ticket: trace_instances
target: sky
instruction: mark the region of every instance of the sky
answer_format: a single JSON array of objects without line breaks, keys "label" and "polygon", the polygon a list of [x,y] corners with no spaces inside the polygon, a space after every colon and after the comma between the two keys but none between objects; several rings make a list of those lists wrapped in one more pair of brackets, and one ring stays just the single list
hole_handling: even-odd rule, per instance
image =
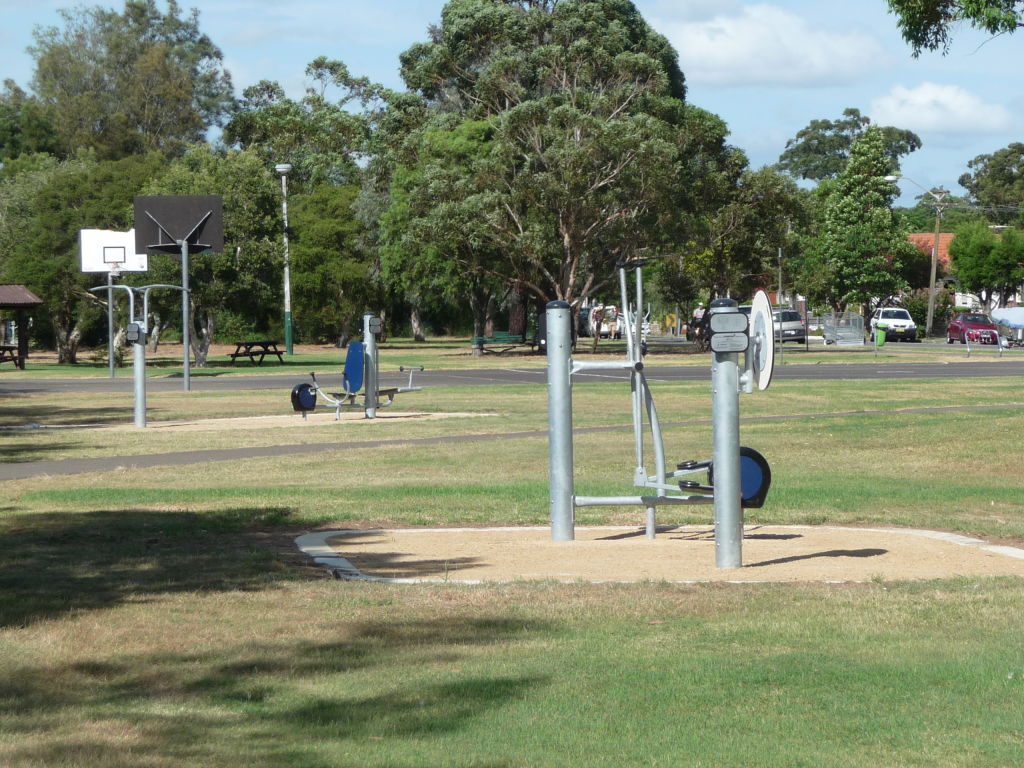
[{"label": "sky", "polygon": [[[911,205],[922,190],[942,186],[956,194],[964,193],[957,180],[975,156],[993,153],[1024,137],[1024,33],[992,38],[965,27],[956,30],[949,54],[923,54],[915,60],[884,0],[777,0],[766,2],[739,0],[633,0],[647,22],[675,46],[687,84],[687,101],[722,117],[730,129],[730,143],[745,150],[752,168],[774,163],[796,133],[815,119],[838,119],[846,107],[857,108],[876,124],[912,130],[922,139],[923,147],[903,160],[900,204]],[[444,0],[179,0],[182,8],[199,8],[200,27],[222,51],[237,92],[262,79],[278,81],[293,98],[303,95],[305,66],[319,55],[343,61],[352,72],[396,89],[402,88],[397,57],[413,43],[424,41],[429,25],[438,23]],[[122,3],[72,0],[0,0],[0,79],[10,78],[28,91],[34,63],[28,51],[35,27],[62,26],[59,9],[90,5],[123,8]]]}]

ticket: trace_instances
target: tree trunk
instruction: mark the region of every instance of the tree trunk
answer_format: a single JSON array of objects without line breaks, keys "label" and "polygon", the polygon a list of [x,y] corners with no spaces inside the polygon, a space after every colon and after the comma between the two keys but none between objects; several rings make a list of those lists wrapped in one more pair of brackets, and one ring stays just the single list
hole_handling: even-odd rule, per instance
[{"label": "tree trunk", "polygon": [[[469,295],[470,307],[473,319],[473,337],[483,337],[488,335],[489,305],[493,303],[492,292],[478,282],[472,288]],[[484,353],[482,345],[477,344],[472,347],[472,356],[482,356]],[[493,332],[493,319],[491,319],[491,329]]]},{"label": "tree trunk", "polygon": [[151,313],[152,317],[151,328],[148,335],[148,350],[151,354],[155,354],[158,350],[160,337],[169,325],[169,319],[164,319],[157,313]]},{"label": "tree trunk", "polygon": [[124,359],[125,355],[126,337],[126,328],[120,325],[115,334],[112,347],[115,360],[116,367],[124,367],[125,363]]},{"label": "tree trunk", "polygon": [[414,342],[425,342],[425,337],[422,324],[421,315],[418,306],[413,306],[410,311],[410,323]]},{"label": "tree trunk", "polygon": [[509,311],[509,325],[508,330],[510,334],[525,334],[527,331],[527,314],[528,298],[519,289],[513,289],[510,294]]},{"label": "tree trunk", "polygon": [[57,351],[58,353],[58,363],[63,364],[77,364],[77,354],[81,338],[81,331],[77,324],[72,329],[62,328],[55,323]]},{"label": "tree trunk", "polygon": [[497,306],[493,295],[492,293],[488,295],[485,308],[485,335],[490,337],[494,335],[494,323]]},{"label": "tree trunk", "polygon": [[209,350],[216,328],[216,312],[211,311],[199,313],[200,326],[198,334],[191,334],[190,345],[196,368],[206,367]]}]

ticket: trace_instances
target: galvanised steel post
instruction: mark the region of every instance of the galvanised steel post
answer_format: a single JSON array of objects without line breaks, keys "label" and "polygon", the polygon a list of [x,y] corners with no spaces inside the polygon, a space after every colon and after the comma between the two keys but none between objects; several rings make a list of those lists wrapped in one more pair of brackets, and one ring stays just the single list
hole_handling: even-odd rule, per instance
[{"label": "galvanised steel post", "polygon": [[[712,373],[712,426],[714,487],[715,537],[715,555],[717,568],[740,568],[742,563],[742,541],[743,523],[741,503],[739,440],[739,396],[740,374],[738,351],[713,352]],[[731,299],[717,299],[711,303],[709,310],[713,315],[719,313],[738,313],[737,302]]]},{"label": "galvanised steel post", "polygon": [[112,379],[115,378],[114,339],[113,284],[113,272],[108,271],[107,276],[107,284],[108,288],[107,293],[108,351],[108,377]]},{"label": "galvanised steel post", "polygon": [[551,537],[553,541],[572,541],[574,537],[573,436],[571,378],[571,307],[566,301],[554,301],[547,304],[546,343],[548,391],[549,447],[549,490]]},{"label": "galvanised steel post", "polygon": [[134,427],[143,428],[147,427],[146,380],[145,372],[146,364],[146,354],[145,350],[146,340],[146,320],[144,316],[139,325],[139,336],[134,345],[133,372],[134,400]]},{"label": "galvanised steel post", "polygon": [[377,340],[380,321],[373,314],[368,312],[363,317],[364,359],[364,387],[365,417],[371,419],[375,418],[378,404]]},{"label": "galvanised steel post", "polygon": [[183,327],[182,331],[183,351],[183,391],[190,391],[190,346],[191,324],[189,280],[189,244],[187,240],[181,240],[177,242],[181,249],[182,269],[182,321]]}]

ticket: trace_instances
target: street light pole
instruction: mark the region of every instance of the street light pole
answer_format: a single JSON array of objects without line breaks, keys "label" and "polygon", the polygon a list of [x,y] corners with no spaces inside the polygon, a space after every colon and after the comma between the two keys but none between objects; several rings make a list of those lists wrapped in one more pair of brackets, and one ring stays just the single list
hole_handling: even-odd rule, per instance
[{"label": "street light pole", "polygon": [[916,181],[906,176],[898,175],[884,177],[886,181],[894,182],[900,179],[904,179],[916,185],[933,198],[935,206],[935,220],[932,253],[931,254],[930,277],[926,325],[926,336],[932,335],[935,301],[937,273],[937,264],[941,231],[941,219],[943,207],[942,202],[949,192],[940,186],[934,189],[929,190]]},{"label": "street light pole", "polygon": [[293,338],[291,302],[289,244],[288,233],[287,190],[287,176],[293,168],[289,163],[275,165],[275,171],[281,176],[282,194],[284,265],[284,330],[286,351],[289,355],[293,354]]}]

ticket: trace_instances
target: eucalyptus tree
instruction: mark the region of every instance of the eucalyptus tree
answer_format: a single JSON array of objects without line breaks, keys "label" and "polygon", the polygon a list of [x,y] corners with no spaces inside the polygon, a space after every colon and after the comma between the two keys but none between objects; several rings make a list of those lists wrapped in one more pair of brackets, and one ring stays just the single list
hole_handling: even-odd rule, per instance
[{"label": "eucalyptus tree", "polygon": [[[870,118],[854,108],[846,108],[839,120],[815,119],[788,141],[778,163],[779,167],[798,178],[819,181],[826,178],[835,178],[842,170],[848,161],[854,143],[872,123]],[[880,128],[885,154],[889,159],[889,173],[898,170],[900,158],[922,147],[921,139],[912,131],[887,126]]]},{"label": "eucalyptus tree", "polygon": [[187,144],[200,140],[208,128],[222,123],[233,103],[231,79],[222,65],[222,52],[200,29],[197,9],[185,15],[175,0],[168,0],[166,12],[161,12],[154,0],[126,0],[123,13],[95,6],[59,11],[64,26],[37,28],[30,51],[36,61],[31,86],[38,100],[47,107],[64,156],[84,147],[94,148],[102,160],[158,149],[168,156],[179,154]]},{"label": "eucalyptus tree", "polygon": [[718,296],[747,297],[758,288],[772,284],[778,267],[778,249],[789,244],[789,230],[803,226],[806,217],[803,196],[793,179],[769,166],[753,171],[746,168],[746,159],[741,152],[736,151],[733,174],[720,173],[723,185],[721,201],[703,216],[699,237],[695,241],[688,271],[691,280],[708,299]]},{"label": "eucalyptus tree", "polygon": [[[701,154],[724,149],[724,131],[707,132],[706,113],[687,108],[683,74],[668,41],[649,27],[632,3],[622,0],[450,0],[429,40],[413,46],[401,56],[403,78],[430,110],[424,125],[410,133],[405,143],[421,184],[429,186],[436,205],[419,213],[415,229],[429,234],[429,245],[465,271],[488,274],[543,301],[558,299],[576,303],[615,277],[615,264],[641,254],[655,255],[673,250],[681,240],[686,213],[696,207]],[[449,183],[442,185],[444,157],[415,149],[434,129],[453,130],[463,121],[486,123],[486,138],[454,171],[449,167]]]},{"label": "eucalyptus tree", "polygon": [[297,192],[307,191],[322,183],[343,184],[358,183],[360,174],[358,163],[368,155],[368,143],[373,117],[382,107],[387,91],[365,78],[353,76],[344,63],[321,56],[315,59],[307,66],[305,73],[312,83],[299,100],[289,99],[277,82],[263,81],[246,88],[235,112],[225,128],[224,139],[228,144],[262,153],[268,166],[286,162],[293,166],[292,177]]},{"label": "eucalyptus tree", "polygon": [[79,230],[83,228],[125,230],[129,229],[132,199],[148,181],[164,167],[164,159],[157,153],[127,157],[116,161],[98,161],[92,153],[81,153],[77,158],[64,161],[43,157],[32,167],[0,182],[0,252],[5,253],[0,274],[3,280],[24,283],[44,301],[44,315],[39,317],[33,332],[43,344],[56,346],[60,363],[75,363],[80,345],[92,329],[98,329],[103,315],[99,298],[87,290],[97,284],[97,275],[80,273]]},{"label": "eucalyptus tree", "polygon": [[915,57],[923,51],[940,50],[946,54],[951,44],[953,31],[967,25],[994,35],[1011,34],[1024,25],[1024,3],[1019,0],[888,0],[890,12],[896,15],[898,26],[904,38],[911,46]]},{"label": "eucalyptus tree", "polygon": [[4,167],[3,175],[9,175],[6,166],[9,161],[20,156],[41,153],[56,154],[58,147],[53,125],[52,110],[43,105],[38,99],[26,93],[12,79],[5,79],[3,90],[0,94],[0,162]]},{"label": "eucalyptus tree", "polygon": [[991,154],[980,155],[968,162],[971,171],[960,176],[958,183],[969,191],[972,202],[978,206],[993,223],[1001,224],[1024,223],[1024,143],[1015,142]]},{"label": "eucalyptus tree", "polygon": [[370,271],[372,264],[362,243],[363,233],[362,224],[353,212],[360,186],[354,184],[320,184],[308,192],[301,193],[289,199],[289,210],[292,295],[297,336],[307,341],[329,341],[344,347],[352,335],[359,332],[359,320],[374,298]]},{"label": "eucalyptus tree", "polygon": [[459,123],[453,120],[454,127],[447,131],[435,122],[428,131],[417,137],[414,161],[397,165],[391,178],[389,203],[380,220],[379,243],[380,277],[385,286],[403,296],[412,308],[413,336],[422,341],[422,329],[417,327],[421,314],[439,304],[466,304],[473,317],[473,336],[484,336],[493,320],[497,301],[506,290],[496,275],[503,255],[489,241],[479,236],[479,224],[486,211],[480,208],[481,198],[476,195],[473,167],[489,152],[493,129],[488,121],[466,121]]}]

